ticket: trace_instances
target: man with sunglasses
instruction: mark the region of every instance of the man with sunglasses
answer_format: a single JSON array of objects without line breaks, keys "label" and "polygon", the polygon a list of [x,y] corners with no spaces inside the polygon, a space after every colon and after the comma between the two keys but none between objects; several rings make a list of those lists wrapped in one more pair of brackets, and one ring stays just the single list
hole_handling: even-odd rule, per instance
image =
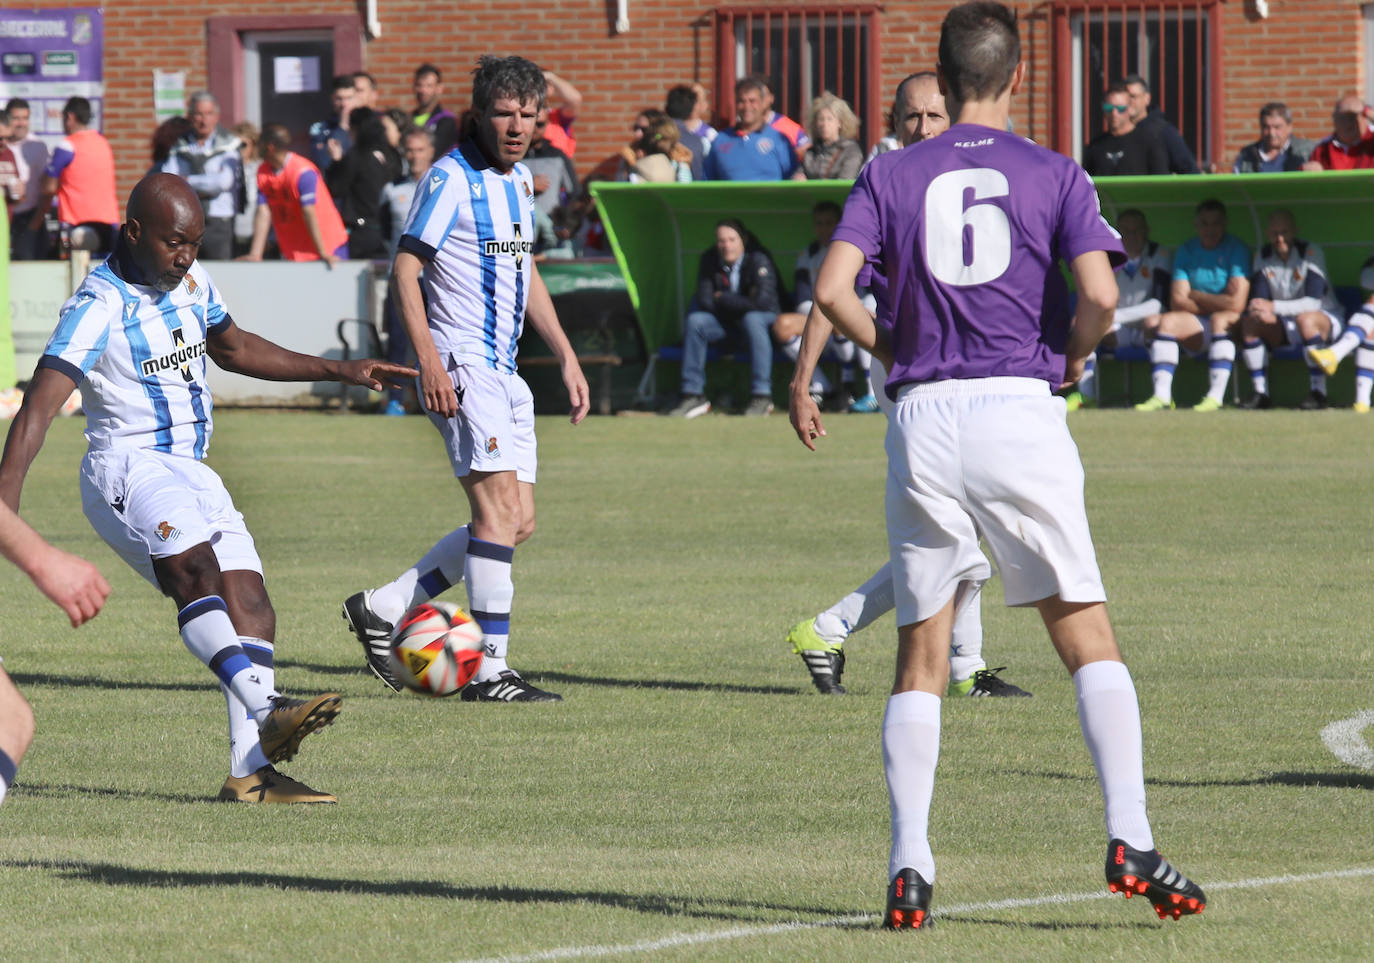
[{"label": "man with sunglasses", "polygon": [[1131,119],[1129,90],[1124,82],[1116,82],[1107,89],[1102,106],[1105,117],[1106,131],[1093,140],[1084,150],[1082,166],[1091,176],[1153,175],[1169,173],[1168,156],[1162,141],[1151,136]]}]

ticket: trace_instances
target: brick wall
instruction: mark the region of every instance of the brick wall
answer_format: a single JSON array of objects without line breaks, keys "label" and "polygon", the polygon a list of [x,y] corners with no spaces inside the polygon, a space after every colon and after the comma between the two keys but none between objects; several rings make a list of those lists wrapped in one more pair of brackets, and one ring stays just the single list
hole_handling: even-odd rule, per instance
[{"label": "brick wall", "polygon": [[[383,104],[411,107],[410,78],[415,65],[429,59],[446,72],[447,106],[457,109],[467,93],[466,73],[479,53],[520,53],[565,76],[581,89],[586,101],[578,125],[577,167],[584,175],[629,139],[631,118],[641,108],[661,104],[668,86],[693,79],[711,86],[715,56],[708,6],[660,0],[629,0],[630,32],[614,35],[615,0],[551,0],[519,7],[464,1],[436,16],[434,4],[417,0],[378,0],[382,37],[364,43],[364,65],[377,77]],[[1274,0],[1268,20],[1254,20],[1242,0],[1224,4],[1225,70],[1224,159],[1257,136],[1256,110],[1267,100],[1284,99],[1293,109],[1298,133],[1319,138],[1330,132],[1329,108],[1340,91],[1362,88],[1363,77],[1359,3],[1348,0]],[[151,69],[185,69],[191,88],[207,85],[207,17],[226,15],[347,15],[363,22],[361,0],[252,0],[189,4],[172,0],[123,0],[106,5],[106,129],[118,156],[120,191],[126,192],[147,167],[152,120]],[[911,0],[886,0],[882,14],[883,90],[890,92],[902,75],[933,63],[945,4]],[[1032,69],[1012,117],[1018,130],[1044,142],[1051,136],[1050,45],[1044,3],[1020,3],[1026,57]],[[29,7],[69,6],[58,0],[24,0]]]}]

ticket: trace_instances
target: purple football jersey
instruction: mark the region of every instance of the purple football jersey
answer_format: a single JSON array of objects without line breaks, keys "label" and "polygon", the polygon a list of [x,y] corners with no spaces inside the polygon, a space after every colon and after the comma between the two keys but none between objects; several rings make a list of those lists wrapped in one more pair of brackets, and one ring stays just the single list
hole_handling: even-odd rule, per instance
[{"label": "purple football jersey", "polygon": [[957,124],[938,137],[878,156],[863,169],[850,194],[834,237],[859,247],[880,279],[879,320],[892,329],[894,364],[887,380],[889,397],[905,383],[1005,376],[1038,378],[1058,387],[1065,372],[1064,347],[1071,321],[1068,286],[1060,266],[1089,251],[1106,250],[1114,266],[1126,260],[1119,235],[1102,217],[1092,179],[1072,160],[1005,131],[973,124]]}]

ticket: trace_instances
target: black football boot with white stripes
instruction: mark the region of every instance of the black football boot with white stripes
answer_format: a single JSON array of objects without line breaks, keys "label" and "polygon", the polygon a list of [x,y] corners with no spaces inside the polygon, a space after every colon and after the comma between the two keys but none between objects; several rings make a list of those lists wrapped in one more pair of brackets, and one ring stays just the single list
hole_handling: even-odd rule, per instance
[{"label": "black football boot with white stripes", "polygon": [[1182,916],[1202,913],[1207,902],[1202,889],[1177,870],[1156,849],[1146,852],[1135,849],[1120,839],[1112,839],[1109,843],[1106,862],[1106,878],[1109,892],[1122,892],[1128,899],[1137,894],[1145,896],[1154,908],[1160,919],[1178,919]]},{"label": "black football boot with white stripes", "polygon": [[364,591],[350,596],[342,605],[342,617],[363,647],[368,667],[385,684],[394,691],[400,691],[402,687],[390,666],[390,641],[394,626],[380,617],[370,606],[372,592]]},{"label": "black football boot with white stripes", "polygon": [[512,670],[506,670],[493,679],[486,682],[471,682],[460,691],[461,701],[528,702],[557,702],[563,700],[560,695],[539,688],[529,683]]}]

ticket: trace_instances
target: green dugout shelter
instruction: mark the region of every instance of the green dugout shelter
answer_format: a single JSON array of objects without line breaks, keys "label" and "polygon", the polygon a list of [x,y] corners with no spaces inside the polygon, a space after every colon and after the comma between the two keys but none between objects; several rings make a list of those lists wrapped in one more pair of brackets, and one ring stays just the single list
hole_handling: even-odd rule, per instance
[{"label": "green dugout shelter", "polygon": [[[738,218],[772,251],[785,284],[790,285],[795,256],[811,242],[810,209],[820,199],[845,200],[851,183],[839,181],[663,184],[593,183],[591,190],[625,280],[649,353],[680,340],[682,318],[695,287],[699,254],[714,243],[714,224],[725,216]],[[1337,172],[1114,178],[1100,178],[1096,183],[1104,215],[1111,221],[1121,210],[1134,207],[1146,212],[1153,239],[1173,248],[1192,235],[1193,209],[1200,200],[1213,196],[1227,204],[1231,231],[1253,247],[1262,239],[1265,220],[1271,211],[1286,207],[1296,214],[1300,236],[1322,245],[1334,286],[1356,286],[1361,265],[1374,251],[1374,171]]]}]

